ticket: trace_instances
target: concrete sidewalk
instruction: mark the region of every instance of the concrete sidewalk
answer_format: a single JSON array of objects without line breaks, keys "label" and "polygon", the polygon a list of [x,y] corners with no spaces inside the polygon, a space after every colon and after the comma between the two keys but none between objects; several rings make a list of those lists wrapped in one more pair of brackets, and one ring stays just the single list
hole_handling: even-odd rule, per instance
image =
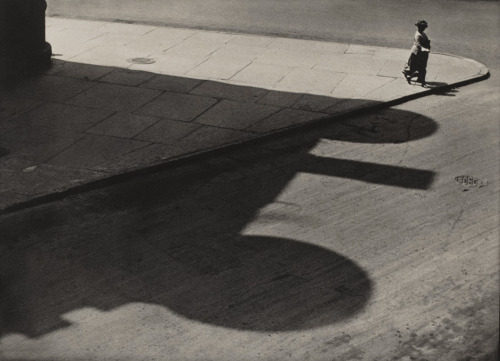
[{"label": "concrete sidewalk", "polygon": [[53,67],[41,75],[16,84],[3,84],[0,90],[0,204],[1,210],[99,180],[240,143],[320,120],[326,120],[358,110],[386,106],[488,77],[487,67],[472,60],[454,56],[434,53],[430,56],[427,79],[431,89],[425,89],[418,85],[408,85],[400,72],[409,54],[409,49],[394,49],[324,42],[139,25],[55,18],[47,18],[47,39],[53,47]]}]

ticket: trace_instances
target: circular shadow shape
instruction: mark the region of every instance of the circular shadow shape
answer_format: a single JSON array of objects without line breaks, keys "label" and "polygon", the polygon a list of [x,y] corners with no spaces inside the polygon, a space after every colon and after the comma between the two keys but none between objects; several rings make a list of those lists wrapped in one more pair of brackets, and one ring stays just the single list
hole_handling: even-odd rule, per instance
[{"label": "circular shadow shape", "polygon": [[325,134],[324,138],[343,141],[361,143],[402,143],[421,139],[429,136],[436,132],[438,128],[438,124],[433,120],[427,117],[411,112],[393,108],[383,109],[372,113],[352,116],[341,121],[341,127],[332,127],[331,131]]},{"label": "circular shadow shape", "polygon": [[352,316],[364,308],[369,298],[372,290],[371,282],[366,272],[352,261],[341,255],[321,247],[288,239],[251,236],[242,236],[237,238],[204,246],[200,244],[190,248],[179,249],[171,255],[178,261],[188,266],[183,269],[197,270],[184,275],[182,285],[162,303],[177,313],[190,319],[209,324],[235,329],[259,331],[284,331],[306,329],[332,324]]}]

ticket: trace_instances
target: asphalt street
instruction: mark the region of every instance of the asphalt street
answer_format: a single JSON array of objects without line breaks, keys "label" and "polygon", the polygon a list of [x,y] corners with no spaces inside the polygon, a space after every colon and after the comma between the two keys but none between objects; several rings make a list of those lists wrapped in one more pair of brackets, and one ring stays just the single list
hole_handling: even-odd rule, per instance
[{"label": "asphalt street", "polygon": [[[359,116],[198,162],[3,216],[1,220],[1,271],[4,294],[0,308],[3,314],[0,349],[7,359],[23,360],[82,359],[105,360],[356,360],[494,360],[498,337],[498,121],[480,109],[496,104],[489,112],[499,114],[497,95],[498,80],[494,79],[418,100],[376,113]],[[463,174],[481,181],[474,185],[463,184]]]}]

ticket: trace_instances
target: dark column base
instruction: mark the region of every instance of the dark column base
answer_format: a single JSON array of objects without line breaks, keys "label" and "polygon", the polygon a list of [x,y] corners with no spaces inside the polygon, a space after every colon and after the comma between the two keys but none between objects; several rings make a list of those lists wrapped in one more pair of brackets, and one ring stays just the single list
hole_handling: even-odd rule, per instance
[{"label": "dark column base", "polygon": [[0,79],[27,75],[49,67],[51,62],[52,50],[50,44],[45,41],[45,13],[47,5],[45,0],[0,0]]},{"label": "dark column base", "polygon": [[45,42],[40,50],[32,51],[28,53],[13,53],[5,55],[0,55],[0,77],[9,77],[9,75],[19,75],[23,73],[29,74],[35,72],[49,68],[51,64],[52,49],[49,43]]}]

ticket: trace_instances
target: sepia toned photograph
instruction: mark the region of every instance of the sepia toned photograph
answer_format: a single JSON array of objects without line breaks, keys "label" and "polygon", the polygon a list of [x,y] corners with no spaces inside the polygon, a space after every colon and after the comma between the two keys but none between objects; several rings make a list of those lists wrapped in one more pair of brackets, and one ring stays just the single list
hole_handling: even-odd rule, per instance
[{"label": "sepia toned photograph", "polygon": [[500,0],[0,0],[0,361],[499,361],[500,305]]}]

